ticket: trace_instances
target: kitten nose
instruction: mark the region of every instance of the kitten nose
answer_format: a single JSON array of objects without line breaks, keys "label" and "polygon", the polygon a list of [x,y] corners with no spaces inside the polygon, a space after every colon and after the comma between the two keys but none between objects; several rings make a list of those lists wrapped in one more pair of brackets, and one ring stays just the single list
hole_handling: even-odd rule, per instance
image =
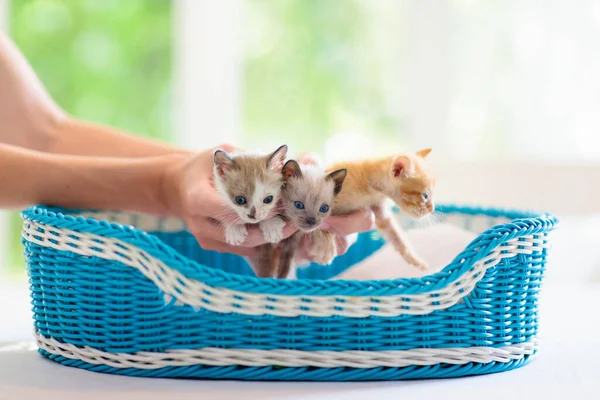
[{"label": "kitten nose", "polygon": [[253,220],[254,218],[255,220],[256,214],[256,208],[254,207],[252,207],[249,214],[247,214],[248,218]]},{"label": "kitten nose", "polygon": [[306,223],[310,226],[314,226],[316,223],[316,218],[312,217],[306,219]]}]

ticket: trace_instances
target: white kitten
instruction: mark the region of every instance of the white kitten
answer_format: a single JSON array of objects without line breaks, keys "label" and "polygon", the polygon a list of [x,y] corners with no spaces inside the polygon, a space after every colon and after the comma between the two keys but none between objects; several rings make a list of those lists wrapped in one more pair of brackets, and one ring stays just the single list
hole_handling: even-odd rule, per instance
[{"label": "white kitten", "polygon": [[[292,159],[285,164],[282,172],[284,183],[281,195],[285,218],[295,224],[300,230],[277,245],[266,244],[257,248],[257,255],[250,260],[258,277],[267,277],[288,278],[298,246],[305,235],[317,237],[323,232],[318,229],[324,219],[330,215],[330,209],[334,202],[335,198],[340,191],[347,174],[347,169],[340,169],[327,174],[317,161],[309,163],[307,159],[302,165]],[[274,220],[280,218],[275,216]],[[324,255],[328,257],[336,256]]]}]

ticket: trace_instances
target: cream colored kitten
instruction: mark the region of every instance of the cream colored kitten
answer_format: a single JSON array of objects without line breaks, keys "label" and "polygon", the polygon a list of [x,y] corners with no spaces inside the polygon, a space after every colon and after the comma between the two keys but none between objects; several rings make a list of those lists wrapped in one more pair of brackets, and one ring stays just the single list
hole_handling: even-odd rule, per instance
[{"label": "cream colored kitten", "polygon": [[[259,224],[267,241],[274,243],[281,241],[283,236],[282,232],[285,222],[277,218],[266,219],[279,200],[283,179],[281,172],[287,153],[287,146],[283,145],[271,154],[265,155],[257,155],[249,153],[230,154],[218,149],[214,154],[214,179],[215,189],[225,201],[237,214],[244,223]],[[241,245],[247,237],[247,227],[243,224],[233,224],[225,222],[224,225],[226,240],[230,245]]]},{"label": "cream colored kitten", "polygon": [[[403,211],[415,218],[420,218],[434,211],[433,192],[435,180],[424,159],[432,150],[426,149],[413,153],[401,154],[394,157],[334,164],[327,170],[348,169],[348,174],[342,190],[336,198],[332,212],[333,215],[343,215],[362,209],[373,209],[376,226],[383,236],[407,262],[422,269],[426,269],[426,263],[418,257],[412,249],[386,203],[391,200]],[[313,238],[310,254],[319,264],[329,264],[336,255],[335,236],[321,230],[321,234]]]},{"label": "cream colored kitten", "polygon": [[284,182],[281,194],[282,205],[284,210],[284,215],[279,217],[294,223],[300,229],[295,234],[276,245],[267,244],[259,247],[256,257],[251,260],[258,277],[268,277],[287,278],[290,271],[297,248],[301,240],[306,233],[315,231],[329,214],[336,196],[340,191],[347,173],[346,169],[339,169],[327,174],[316,160],[305,159],[302,165],[294,160],[287,161],[282,170]]}]

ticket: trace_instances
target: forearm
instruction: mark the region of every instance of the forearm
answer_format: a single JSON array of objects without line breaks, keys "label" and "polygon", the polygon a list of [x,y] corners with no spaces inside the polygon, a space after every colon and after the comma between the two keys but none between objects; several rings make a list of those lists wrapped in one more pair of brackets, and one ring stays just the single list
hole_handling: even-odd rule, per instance
[{"label": "forearm", "polygon": [[95,158],[71,156],[59,156],[32,151],[0,144],[0,208],[22,208],[35,204],[46,204],[71,208],[127,210],[157,214],[165,214],[166,210],[161,192],[161,182],[165,168],[169,165],[174,156],[145,158],[133,160],[109,158]]},{"label": "forearm", "polygon": [[108,157],[149,157],[177,153],[183,153],[184,151],[175,147],[150,139],[126,133],[110,127],[83,122],[75,119],[67,118],[56,126],[49,146],[46,151],[57,154],[63,154]]}]

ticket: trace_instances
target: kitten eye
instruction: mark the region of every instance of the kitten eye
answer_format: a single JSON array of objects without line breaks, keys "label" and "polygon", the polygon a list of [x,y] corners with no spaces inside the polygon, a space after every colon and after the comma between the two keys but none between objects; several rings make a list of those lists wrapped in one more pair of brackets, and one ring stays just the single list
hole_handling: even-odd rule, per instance
[{"label": "kitten eye", "polygon": [[245,197],[241,196],[236,196],[235,198],[235,202],[239,205],[243,205],[247,203],[247,201]]},{"label": "kitten eye", "polygon": [[303,203],[299,201],[295,201],[294,204],[296,208],[301,210],[305,208]]},{"label": "kitten eye", "polygon": [[274,196],[270,195],[265,198],[264,197],[263,203],[268,204],[272,202],[273,201],[273,197]]},{"label": "kitten eye", "polygon": [[429,196],[428,192],[424,192],[423,194],[422,192],[422,196],[423,200],[427,201],[429,198]]},{"label": "kitten eye", "polygon": [[324,204],[320,207],[319,211],[322,213],[325,213],[329,211],[329,206],[325,204]]}]

